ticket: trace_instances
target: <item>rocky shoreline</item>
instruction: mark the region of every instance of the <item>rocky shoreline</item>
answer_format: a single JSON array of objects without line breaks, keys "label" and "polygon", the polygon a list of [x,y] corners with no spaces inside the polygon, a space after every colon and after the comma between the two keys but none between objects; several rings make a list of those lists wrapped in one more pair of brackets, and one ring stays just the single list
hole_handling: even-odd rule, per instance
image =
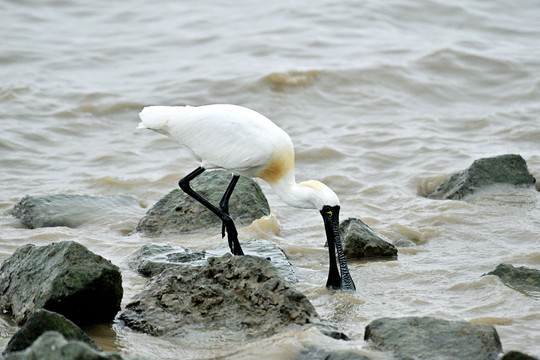
[{"label": "rocky shoreline", "polygon": [[[225,329],[225,335],[232,339],[264,337],[287,330],[312,327],[328,336],[346,341],[348,336],[322,320],[308,298],[295,288],[296,277],[294,268],[280,247],[266,240],[246,241],[246,256],[236,257],[228,254],[227,247],[213,251],[195,251],[166,244],[145,244],[130,260],[130,266],[147,279],[146,287],[121,310],[122,276],[118,267],[72,240],[39,247],[28,244],[21,247],[0,266],[0,308],[21,326],[4,350],[1,359],[142,359],[141,357],[103,351],[78,327],[90,323],[111,322],[115,317],[132,329],[154,336],[181,336],[186,332],[205,332]],[[364,337],[370,349],[382,352],[392,352],[395,359],[514,359],[535,359],[527,355],[513,351],[504,354],[495,326],[427,317],[381,318],[372,320],[366,327]],[[505,155],[498,157],[478,160],[468,169],[451,176],[427,197],[434,199],[464,200],[477,189],[501,182],[519,186],[531,186],[536,182],[519,155]],[[158,202],[140,222],[136,230],[149,236],[220,226],[211,215],[206,222],[197,223],[203,215],[175,191]],[[15,206],[14,213],[29,229],[41,226],[79,226],[81,221],[70,222],[70,209],[76,209],[81,195],[26,196]],[[346,219],[340,227],[345,253],[349,259],[366,261],[397,260],[398,248],[358,219]],[[497,276],[512,289],[528,294],[540,291],[540,270],[501,264],[491,272],[477,276]],[[254,205],[256,212],[247,214],[247,208],[231,209],[231,215],[241,217],[244,225],[270,212],[267,203],[256,183],[242,178],[245,187],[233,203]],[[334,352],[312,347],[300,348],[296,359],[371,359],[367,356],[351,352]],[[220,188],[212,195],[213,184],[226,184],[226,174],[216,172],[197,185],[206,189],[208,197],[217,196],[222,192]],[[133,199],[117,198],[84,197],[92,204],[112,201],[129,206]]]}]

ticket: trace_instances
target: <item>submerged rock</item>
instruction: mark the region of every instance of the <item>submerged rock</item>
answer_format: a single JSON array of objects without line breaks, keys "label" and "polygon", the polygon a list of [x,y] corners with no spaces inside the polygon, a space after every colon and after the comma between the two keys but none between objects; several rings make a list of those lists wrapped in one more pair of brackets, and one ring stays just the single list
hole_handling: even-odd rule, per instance
[{"label": "submerged rock", "polygon": [[203,250],[192,250],[179,246],[174,247],[167,244],[159,243],[144,244],[129,260],[129,266],[141,275],[145,277],[152,277],[162,272],[167,269],[192,263],[206,258],[206,252]]},{"label": "submerged rock", "polygon": [[44,360],[132,360],[144,360],[144,358],[126,355],[114,352],[102,352],[95,349],[83,342],[75,340],[67,340],[60,333],[53,331],[48,331],[43,334],[29,347],[24,350],[10,353],[0,358],[3,360],[33,360],[37,359]]},{"label": "submerged rock", "polygon": [[539,360],[536,358],[523,353],[516,351],[510,351],[506,353],[500,360]]},{"label": "submerged rock", "polygon": [[374,232],[369,226],[359,219],[354,218],[350,218],[340,223],[340,232],[343,244],[344,252],[348,259],[390,258],[396,258],[398,252],[395,246],[388,242],[386,238]]},{"label": "submerged rock", "polygon": [[310,324],[319,322],[315,309],[306,297],[281,278],[278,271],[268,260],[250,255],[238,256],[227,254],[219,258],[210,258],[201,266],[180,266],[168,269],[150,279],[141,293],[135,296],[122,313],[120,317],[130,328],[153,335],[177,336],[190,331],[208,331],[224,329],[232,333],[241,332],[249,336],[271,335],[288,326]]},{"label": "submerged rock", "polygon": [[353,351],[343,351],[329,350],[313,346],[309,346],[302,349],[298,355],[293,360],[371,360],[371,358]]},{"label": "submerged rock", "polygon": [[61,334],[68,340],[78,340],[85,343],[95,350],[101,350],[95,343],[85,332],[72,322],[60,314],[43,309],[39,309],[31,315],[25,323],[13,336],[8,343],[3,353],[7,353],[24,350],[29,346],[46,331],[55,331]]},{"label": "submerged rock", "polygon": [[408,359],[429,360],[433,359],[458,360],[486,360],[497,359],[503,350],[498,334],[493,326],[484,324],[475,324],[463,321],[449,321],[441,319],[426,317],[406,317],[404,318],[383,318],[372,321],[365,329],[365,340],[370,340],[378,350],[387,351],[392,351],[395,359]]},{"label": "submerged rock", "polygon": [[[156,203],[139,222],[136,231],[153,236],[164,234],[177,234],[214,227],[221,230],[221,220],[207,208],[179,189],[175,189]],[[229,208],[231,216],[237,225],[248,225],[254,220],[271,213],[267,200],[258,184],[252,179],[241,176],[230,199]],[[206,172],[194,179],[191,183],[192,188],[217,207],[232,177],[231,173],[220,170],[216,171]]]},{"label": "submerged rock", "polygon": [[17,203],[13,210],[13,215],[20,220],[22,224],[31,229],[42,227],[50,227],[63,226],[75,228],[89,221],[95,221],[96,217],[100,218],[105,218],[120,214],[140,208],[139,204],[133,197],[127,196],[98,197],[92,196],[69,194],[56,194],[52,195],[32,196],[26,196]]},{"label": "submerged rock", "polygon": [[503,183],[514,185],[525,185],[529,186],[534,184],[536,180],[528,170],[526,162],[520,155],[509,154],[494,157],[475,160],[471,166],[467,169],[452,175],[427,196],[432,199],[451,199],[458,200],[462,199],[467,195],[472,194],[476,189],[490,185]]},{"label": "submerged rock", "polygon": [[[220,257],[231,252],[226,243],[216,249],[206,250],[192,250],[179,246],[171,246],[167,244],[157,243],[143,245],[139,251],[130,259],[129,264],[131,268],[139,272],[142,276],[151,277],[156,275],[169,268],[173,268],[186,265],[199,266],[204,265],[209,257]],[[270,261],[276,268],[279,274],[286,281],[293,283],[298,281],[292,265],[283,251],[278,245],[268,240],[262,239],[252,240],[242,241],[241,244],[245,254],[261,257]]]},{"label": "submerged rock", "polygon": [[76,323],[81,323],[112,320],[120,309],[120,304],[123,292],[121,275],[118,267],[100,256],[93,253],[83,246],[75,242],[67,241],[40,247],[28,244],[17,249],[14,254],[3,262],[0,268],[0,309],[11,314],[16,322],[20,325],[24,323],[31,314],[39,308],[43,308],[60,313]]},{"label": "submerged rock", "polygon": [[504,284],[518,291],[526,293],[533,293],[540,294],[540,270],[523,267],[517,267],[507,264],[499,264],[494,270],[484,275],[495,275],[499,277]]}]

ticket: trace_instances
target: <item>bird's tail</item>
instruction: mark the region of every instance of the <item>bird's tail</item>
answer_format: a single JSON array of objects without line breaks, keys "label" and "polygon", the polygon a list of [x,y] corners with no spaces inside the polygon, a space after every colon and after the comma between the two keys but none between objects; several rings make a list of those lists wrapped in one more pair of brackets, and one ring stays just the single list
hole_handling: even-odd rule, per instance
[{"label": "bird's tail", "polygon": [[141,121],[138,125],[137,129],[150,129],[163,134],[167,134],[168,130],[169,121],[173,115],[178,113],[180,109],[185,109],[185,107],[161,106],[149,106],[144,108],[139,114]]},{"label": "bird's tail", "polygon": [[143,108],[139,115],[141,121],[136,129],[150,129],[158,132],[163,133],[167,131],[169,119],[167,107],[163,106],[151,106]]}]

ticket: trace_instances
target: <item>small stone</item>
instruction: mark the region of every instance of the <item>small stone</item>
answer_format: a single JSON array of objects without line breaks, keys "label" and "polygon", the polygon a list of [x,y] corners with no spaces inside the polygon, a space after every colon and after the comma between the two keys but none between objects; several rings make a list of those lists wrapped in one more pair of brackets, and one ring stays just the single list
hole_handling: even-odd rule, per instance
[{"label": "small stone", "polygon": [[393,245],[384,237],[374,232],[369,226],[359,219],[354,218],[350,218],[340,223],[340,232],[345,254],[348,259],[363,259],[386,258],[396,258],[398,253],[397,248]]}]

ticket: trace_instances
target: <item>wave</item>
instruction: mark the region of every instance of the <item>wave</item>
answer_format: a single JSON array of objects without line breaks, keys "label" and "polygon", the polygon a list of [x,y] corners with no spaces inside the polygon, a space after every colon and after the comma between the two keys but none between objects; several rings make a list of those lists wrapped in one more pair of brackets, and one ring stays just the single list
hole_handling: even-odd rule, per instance
[{"label": "wave", "polygon": [[100,101],[92,102],[92,100],[85,99],[74,106],[70,108],[64,109],[50,113],[49,115],[58,118],[71,118],[80,116],[82,114],[93,115],[91,116],[101,117],[140,111],[145,105],[138,103],[122,101],[116,102],[113,96],[104,102]]},{"label": "wave", "polygon": [[261,81],[271,87],[275,91],[281,91],[288,87],[295,87],[308,86],[314,84],[320,72],[319,70],[309,70],[307,71],[301,71],[279,72],[272,73],[263,77]]}]

